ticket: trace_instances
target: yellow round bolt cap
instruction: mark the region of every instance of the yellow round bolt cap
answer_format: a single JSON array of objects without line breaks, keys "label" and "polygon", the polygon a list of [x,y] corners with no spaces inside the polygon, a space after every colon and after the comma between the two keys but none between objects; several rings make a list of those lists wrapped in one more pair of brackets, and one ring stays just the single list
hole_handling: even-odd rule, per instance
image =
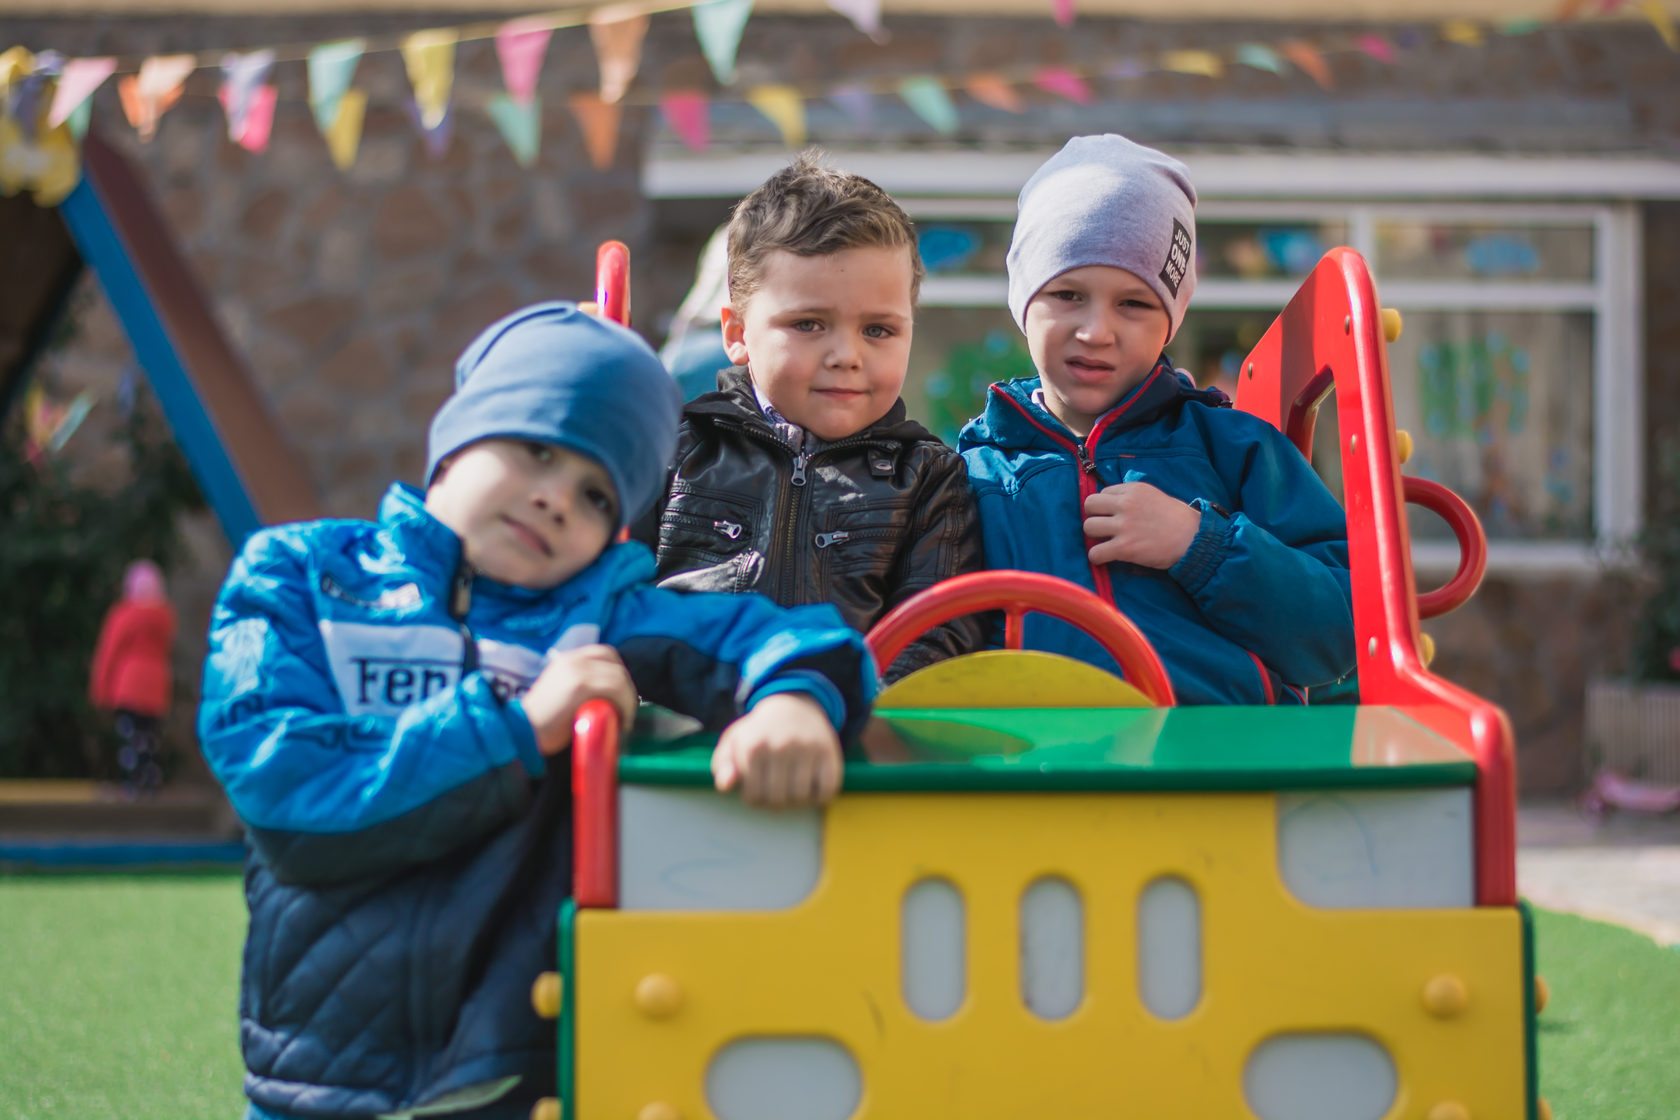
[{"label": "yellow round bolt cap", "polygon": [[655,1101],[644,1105],[637,1114],[637,1120],[681,1120],[681,1114],[678,1109],[668,1103],[660,1101]]},{"label": "yellow round bolt cap", "polygon": [[1542,1097],[1537,1103],[1537,1112],[1538,1120],[1553,1120],[1553,1114],[1552,1109],[1548,1102]]},{"label": "yellow round bolt cap", "polygon": [[1549,986],[1542,976],[1536,975],[1534,979],[1534,1007],[1537,1014],[1543,1011],[1549,1002]]},{"label": "yellow round bolt cap", "polygon": [[1413,440],[1408,431],[1400,428],[1396,433],[1396,441],[1399,463],[1403,465],[1408,462],[1413,453],[1414,447]]},{"label": "yellow round bolt cap", "polygon": [[1471,1120],[1471,1115],[1468,1109],[1461,1103],[1454,1101],[1441,1101],[1432,1106],[1426,1114],[1425,1120]]},{"label": "yellow round bolt cap", "polygon": [[532,1108],[530,1114],[530,1120],[560,1120],[562,1113],[559,1098],[549,1097],[540,1099]]},{"label": "yellow round bolt cap", "polygon": [[636,1005],[643,1014],[652,1019],[666,1019],[676,1014],[683,1006],[684,994],[680,984],[673,978],[663,973],[652,973],[643,977],[636,986],[634,997]]},{"label": "yellow round bolt cap", "polygon": [[1398,340],[1402,333],[1403,327],[1403,321],[1401,313],[1395,308],[1382,308],[1381,313],[1381,321],[1386,342],[1392,343]]},{"label": "yellow round bolt cap", "polygon": [[[1423,1005],[1430,1014],[1438,1018],[1452,1018],[1462,1013],[1468,1006],[1469,994],[1464,982],[1457,975],[1441,974],[1430,979],[1424,986],[1421,995]],[[1429,1120],[1447,1120],[1449,1113],[1438,1119],[1432,1111]]]},{"label": "yellow round bolt cap", "polygon": [[560,1015],[562,995],[562,982],[558,972],[543,972],[533,984],[531,992],[531,1001],[533,1008],[539,1016],[545,1019],[557,1019]]},{"label": "yellow round bolt cap", "polygon": [[1420,632],[1418,648],[1419,656],[1426,667],[1432,663],[1436,650],[1433,638],[1427,633]]}]

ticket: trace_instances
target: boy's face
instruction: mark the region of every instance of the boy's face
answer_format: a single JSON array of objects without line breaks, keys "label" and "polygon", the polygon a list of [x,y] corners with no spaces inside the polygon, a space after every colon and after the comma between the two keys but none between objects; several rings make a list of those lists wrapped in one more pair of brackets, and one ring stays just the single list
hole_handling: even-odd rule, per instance
[{"label": "boy's face", "polygon": [[898,399],[906,376],[913,324],[911,248],[853,248],[826,255],[803,256],[776,249],[765,257],[761,284],[740,310],[724,307],[723,341],[732,363],[749,366],[755,384],[783,417],[828,441],[850,436],[880,419]]},{"label": "boy's face", "polygon": [[1030,355],[1041,377],[1050,411],[1078,436],[1088,435],[1095,421],[1148,376],[1161,354],[1168,335],[1168,316],[1155,292],[1133,273],[1116,267],[1095,265],[1071,269],[1048,282],[1027,304],[1024,327]]},{"label": "boy's face", "polygon": [[465,558],[480,574],[504,584],[536,589],[557,587],[587,567],[602,553],[618,526],[617,499],[607,471],[591,458],[551,444],[493,437],[473,444],[445,459],[425,498],[426,509],[462,539]]}]

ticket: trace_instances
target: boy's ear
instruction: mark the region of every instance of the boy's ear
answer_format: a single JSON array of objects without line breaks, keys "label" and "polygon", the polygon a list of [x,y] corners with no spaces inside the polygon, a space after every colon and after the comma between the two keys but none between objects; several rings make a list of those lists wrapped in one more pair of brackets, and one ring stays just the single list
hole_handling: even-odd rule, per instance
[{"label": "boy's ear", "polygon": [[744,321],[741,315],[731,306],[726,305],[722,310],[722,338],[726,353],[734,365],[745,366],[750,362],[744,335]]}]

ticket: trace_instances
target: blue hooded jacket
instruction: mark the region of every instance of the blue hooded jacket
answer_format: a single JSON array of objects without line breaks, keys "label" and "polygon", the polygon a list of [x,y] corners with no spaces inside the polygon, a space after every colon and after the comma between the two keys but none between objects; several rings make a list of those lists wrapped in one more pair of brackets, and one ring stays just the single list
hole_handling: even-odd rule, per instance
[{"label": "blue hooded jacket", "polygon": [[[1197,390],[1163,357],[1149,376],[1100,419],[1083,442],[1032,398],[1038,377],[991,385],[984,413],[966,424],[959,441],[979,507],[987,566],[1051,573],[1095,591],[1137,624],[1161,655],[1180,703],[1299,703],[1299,687],[1339,681],[1356,667],[1344,512],[1294,446],[1267,422],[1233,409],[1218,390]],[[1120,562],[1093,567],[1082,527],[1084,497],[1112,484],[1144,481],[1200,510],[1201,526],[1184,556],[1168,571]],[[1060,653],[1118,672],[1118,666],[1094,640],[1066,623],[1029,613],[1024,632],[1025,647]]]},{"label": "blue hooded jacket", "polygon": [[602,641],[617,648],[643,697],[720,727],[772,692],[796,689],[815,697],[848,739],[867,715],[875,672],[859,638],[829,605],[783,610],[759,595],[685,594],[652,587],[654,556],[639,543],[613,545],[591,566],[554,590],[520,589],[469,576],[457,536],[425,511],[420,492],[398,485],[386,494],[379,522],[324,521],[267,528],[247,541],[214,607],[199,721],[201,747],[246,827],[251,851],[245,880],[250,922],[243,963],[240,1031],[254,1116],[364,1116],[397,1111],[518,1076],[520,1083],[473,1117],[526,1116],[537,1097],[553,1094],[555,1033],[529,1006],[530,985],[556,959],[556,912],[571,888],[570,782],[564,770],[550,777],[519,699],[551,651]]}]

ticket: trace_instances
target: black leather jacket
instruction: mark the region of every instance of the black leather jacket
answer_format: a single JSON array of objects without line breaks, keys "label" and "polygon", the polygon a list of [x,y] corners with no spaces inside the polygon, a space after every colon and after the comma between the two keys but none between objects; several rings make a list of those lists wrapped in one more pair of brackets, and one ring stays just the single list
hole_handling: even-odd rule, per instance
[{"label": "black leather jacket", "polygon": [[[659,584],[678,589],[763,593],[785,606],[827,602],[836,605],[850,625],[864,632],[897,604],[947,577],[984,567],[975,508],[962,459],[923,426],[907,419],[902,399],[877,424],[806,454],[800,453],[765,420],[745,369],[731,369],[720,376],[720,390],[696,398],[685,407],[673,469],[664,500],[639,522],[634,535],[657,548]],[[937,627],[906,649],[884,675],[889,682],[935,661],[982,648],[982,619],[968,616]]]}]

